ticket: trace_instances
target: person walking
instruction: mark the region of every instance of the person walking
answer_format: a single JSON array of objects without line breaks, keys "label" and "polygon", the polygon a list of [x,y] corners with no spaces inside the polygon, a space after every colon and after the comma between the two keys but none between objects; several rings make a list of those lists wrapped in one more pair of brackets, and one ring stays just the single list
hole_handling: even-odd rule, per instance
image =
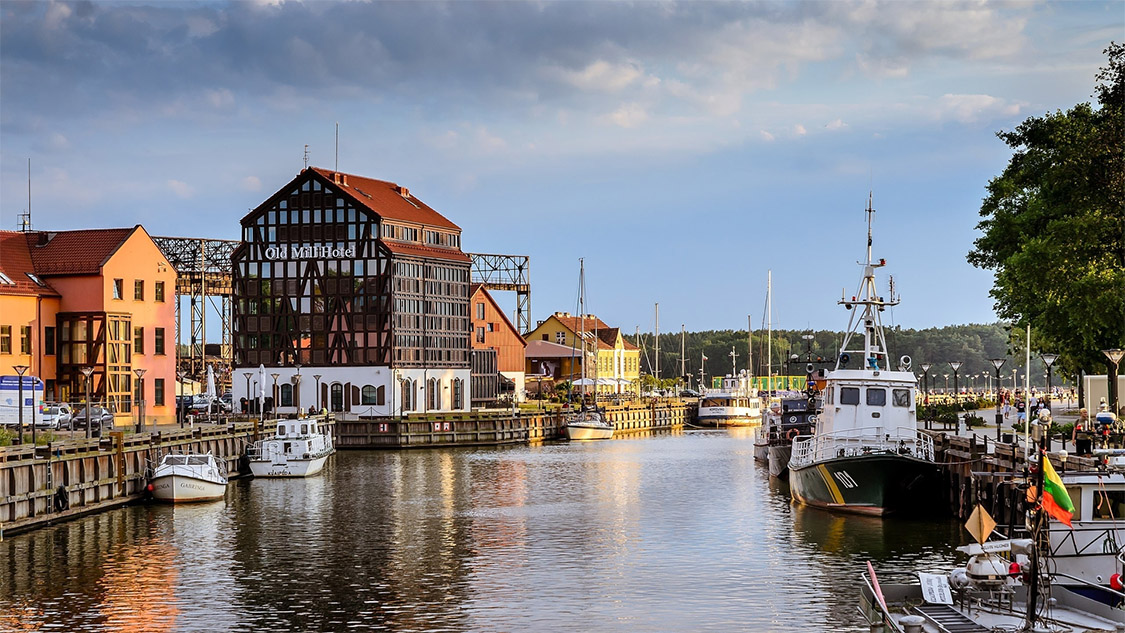
[{"label": "person walking", "polygon": [[[1092,446],[1092,441],[1088,432],[1090,429],[1090,422],[1088,410],[1082,407],[1079,411],[1079,417],[1075,422],[1072,430],[1071,441],[1075,448],[1076,455],[1082,456],[1090,454]],[[1078,437],[1078,433],[1083,433],[1083,438]]]}]

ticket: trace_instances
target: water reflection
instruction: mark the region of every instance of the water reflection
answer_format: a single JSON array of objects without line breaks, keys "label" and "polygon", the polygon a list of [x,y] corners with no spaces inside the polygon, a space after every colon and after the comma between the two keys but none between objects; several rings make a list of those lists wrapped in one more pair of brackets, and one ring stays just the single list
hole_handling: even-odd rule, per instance
[{"label": "water reflection", "polygon": [[707,431],[597,442],[493,449],[456,449],[409,452],[353,452],[338,454],[323,475],[311,479],[236,481],[223,502],[196,506],[132,506],[0,542],[0,629],[91,631],[315,631],[351,628],[402,631],[532,630],[537,631],[722,631],[865,630],[855,610],[854,582],[865,559],[891,570],[944,564],[959,527],[945,521],[910,523],[836,515],[788,504],[788,491],[753,460],[753,433]]}]

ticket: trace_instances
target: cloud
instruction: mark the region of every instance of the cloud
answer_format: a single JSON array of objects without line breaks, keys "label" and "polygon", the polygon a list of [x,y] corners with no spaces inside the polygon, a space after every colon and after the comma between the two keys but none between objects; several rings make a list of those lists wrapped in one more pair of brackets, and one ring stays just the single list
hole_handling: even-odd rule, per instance
[{"label": "cloud", "polygon": [[793,129],[794,134],[798,136],[803,136],[807,134],[807,130],[804,126],[800,124],[796,124]]},{"label": "cloud", "polygon": [[760,130],[760,134],[761,138],[767,142],[771,142],[775,140],[775,136],[767,131],[763,130]]},{"label": "cloud", "polygon": [[835,130],[842,129],[848,126],[842,119],[838,118],[832,121],[831,121],[825,125],[825,128],[829,130]]},{"label": "cloud", "polygon": [[621,106],[605,118],[613,124],[625,128],[633,128],[645,122],[648,118],[648,114],[644,108],[638,104],[634,103],[620,105]]},{"label": "cloud", "polygon": [[194,188],[181,181],[173,179],[169,179],[166,183],[169,189],[178,197],[182,199],[188,199],[194,196]]},{"label": "cloud", "polygon": [[945,94],[938,100],[933,109],[932,116],[940,120],[953,120],[963,123],[973,123],[1000,118],[1010,118],[1019,115],[1023,104],[1009,102],[1001,98],[980,94],[971,95]]},{"label": "cloud", "polygon": [[241,185],[244,190],[252,192],[260,191],[262,186],[259,178],[255,176],[247,176],[241,180]]},{"label": "cloud", "polygon": [[[561,80],[580,90],[589,91],[619,92],[632,84],[637,83],[644,75],[639,65],[634,62],[612,63],[598,59],[579,71],[557,70]],[[645,83],[651,86],[659,82],[658,78],[651,78]]]}]

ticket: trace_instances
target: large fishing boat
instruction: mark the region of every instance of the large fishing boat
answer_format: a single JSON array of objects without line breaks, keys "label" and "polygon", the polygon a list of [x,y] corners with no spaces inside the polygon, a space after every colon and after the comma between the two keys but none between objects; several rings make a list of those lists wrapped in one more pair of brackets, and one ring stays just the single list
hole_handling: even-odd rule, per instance
[{"label": "large fishing boat", "polygon": [[736,376],[727,375],[723,378],[721,389],[707,390],[701,396],[697,416],[699,425],[711,427],[747,426],[756,426],[762,423],[761,401],[756,390],[750,387],[751,381],[747,371],[743,370]]},{"label": "large fishing boat", "polygon": [[915,396],[916,378],[910,369],[910,357],[901,357],[898,371],[890,368],[881,317],[883,310],[898,303],[892,292],[886,300],[876,292],[875,271],[887,262],[872,259],[872,223],[874,212],[869,198],[867,209],[867,246],[862,278],[857,294],[839,301],[851,314],[848,329],[834,369],[825,376],[822,407],[813,435],[795,437],[789,466],[791,494],[795,501],[832,510],[880,516],[893,513],[905,513],[935,507],[938,479],[932,439],[917,430]]}]

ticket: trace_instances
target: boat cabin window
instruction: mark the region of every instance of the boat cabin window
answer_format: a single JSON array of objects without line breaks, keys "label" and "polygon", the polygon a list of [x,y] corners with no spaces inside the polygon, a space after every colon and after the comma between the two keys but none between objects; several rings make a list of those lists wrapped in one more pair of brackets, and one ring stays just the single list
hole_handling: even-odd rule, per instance
[{"label": "boat cabin window", "polygon": [[856,387],[842,387],[840,390],[840,404],[845,405],[858,405],[860,401],[859,396],[860,390]]},{"label": "boat cabin window", "polygon": [[866,391],[866,404],[872,406],[885,406],[886,402],[886,390],[882,388],[868,388]]},{"label": "boat cabin window", "polygon": [[897,407],[910,407],[910,389],[893,389],[892,393],[893,399],[893,405]]},{"label": "boat cabin window", "polygon": [[283,435],[286,433],[284,424],[279,424],[277,428],[277,434],[279,435]]},{"label": "boat cabin window", "polygon": [[[1094,493],[1092,517],[1093,520],[1121,520],[1125,513],[1125,490],[1095,490]],[[1071,495],[1072,501],[1076,495]]]},{"label": "boat cabin window", "polygon": [[306,424],[302,424],[301,427],[301,434],[303,435],[307,435],[308,433],[308,425]]},{"label": "boat cabin window", "polygon": [[711,407],[726,406],[726,402],[722,399],[708,398],[704,398],[700,404],[701,407]]},{"label": "boat cabin window", "polygon": [[825,404],[830,405],[834,404],[834,395],[835,389],[826,389],[824,396]]}]

